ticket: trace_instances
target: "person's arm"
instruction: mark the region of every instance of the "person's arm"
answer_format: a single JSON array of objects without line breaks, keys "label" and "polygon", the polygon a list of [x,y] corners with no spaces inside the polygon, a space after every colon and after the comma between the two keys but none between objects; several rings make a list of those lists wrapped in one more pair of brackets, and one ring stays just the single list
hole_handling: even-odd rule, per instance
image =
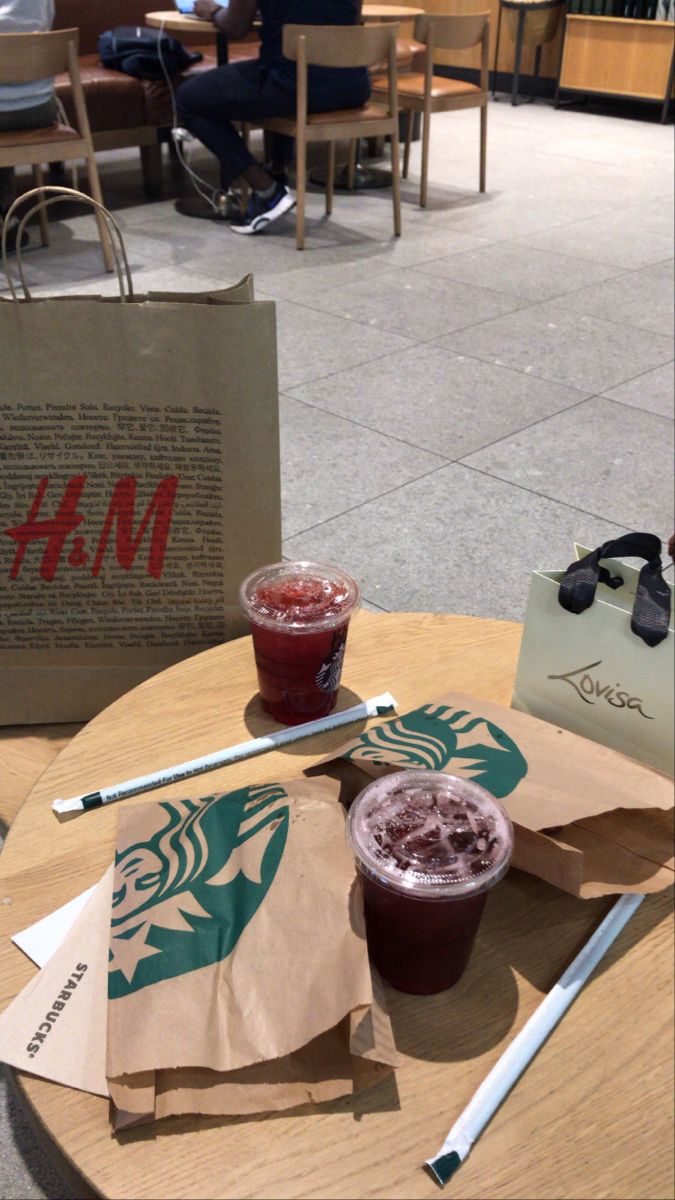
[{"label": "person's arm", "polygon": [[220,33],[232,40],[236,40],[245,36],[252,28],[257,9],[258,0],[230,0],[228,7],[222,8],[212,0],[195,0],[194,12],[196,16],[212,21]]}]

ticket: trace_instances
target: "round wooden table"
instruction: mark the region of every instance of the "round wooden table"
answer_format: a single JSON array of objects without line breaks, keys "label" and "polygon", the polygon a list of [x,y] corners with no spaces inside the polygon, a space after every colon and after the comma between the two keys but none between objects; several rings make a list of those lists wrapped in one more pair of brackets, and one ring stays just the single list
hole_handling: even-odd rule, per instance
[{"label": "round wooden table", "polygon": [[366,3],[362,5],[361,16],[364,21],[395,21],[414,20],[417,15],[421,15],[426,11],[422,8],[404,5],[376,4]]},{"label": "round wooden table", "polygon": [[210,36],[215,36],[217,31],[213,22],[194,16],[180,13],[174,9],[169,10],[155,11],[146,13],[143,20],[147,26],[154,28],[164,27],[166,32],[174,34],[199,34],[203,32]]},{"label": "round wooden table", "polygon": [[[388,990],[395,1035],[402,1059],[395,1081],[313,1111],[298,1110],[268,1119],[175,1118],[112,1138],[106,1101],[28,1076],[19,1077],[20,1091],[57,1146],[95,1192],[106,1197],[406,1198],[438,1196],[437,1187],[420,1165],[435,1152],[458,1113],[609,906],[607,901],[578,901],[520,872],[512,872],[489,901],[472,962],[460,985],[438,996],[414,997]],[[668,895],[647,898],[595,975],[506,1101],[450,1185],[452,1198],[564,1197],[662,1198],[672,1190],[672,1075],[669,995],[672,981]],[[8,937],[98,880],[112,858],[118,809],[115,803],[61,824],[50,809],[51,801],[214,750],[272,728],[258,701],[250,638],[209,650],[147,681],[90,722],[56,758],[33,788],[13,824],[0,863],[0,981],[3,1007],[28,982],[35,970]],[[402,712],[452,689],[508,705],[518,652],[520,627],[512,623],[430,614],[361,614],[352,622],[339,707],[391,689]],[[209,793],[216,789],[290,778],[356,731],[340,730],[123,803]]]}]

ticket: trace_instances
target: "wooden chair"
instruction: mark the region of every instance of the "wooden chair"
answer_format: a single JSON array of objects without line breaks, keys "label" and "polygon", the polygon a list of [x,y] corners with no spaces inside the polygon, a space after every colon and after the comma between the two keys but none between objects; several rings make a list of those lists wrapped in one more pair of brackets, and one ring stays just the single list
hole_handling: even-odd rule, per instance
[{"label": "wooden chair", "polygon": [[[292,118],[267,118],[255,123],[264,130],[284,134],[296,139],[296,241],[298,249],[304,249],[307,160],[307,145],[312,142],[328,142],[328,170],[325,195],[327,216],[332,212],[335,171],[335,142],[347,139],[355,148],[358,137],[390,136],[391,140],[393,210],[395,236],[401,235],[397,84],[397,23],[374,26],[319,26],[285,25],[283,36],[283,54],[297,63],[297,94],[296,115]],[[369,67],[381,61],[387,62],[388,70],[380,94],[384,103],[370,102],[359,108],[307,114],[307,71],[309,65],[325,67]]]},{"label": "wooden chair", "polygon": [[[420,207],[426,207],[431,114],[469,107],[480,107],[480,192],[484,192],[486,184],[487,113],[489,78],[488,63],[489,28],[489,12],[468,15],[426,14],[418,16],[415,23],[415,39],[426,47],[426,64],[424,73],[412,73],[401,77],[398,89],[399,106],[407,115],[406,136],[403,167],[403,178],[408,176],[413,117],[417,111],[423,114],[421,181],[420,188]],[[466,49],[481,44],[480,86],[465,81],[433,75],[434,51]],[[380,77],[373,81],[373,97],[384,95],[384,80]]]},{"label": "wooden chair", "polygon": [[[0,132],[0,167],[32,166],[35,186],[43,186],[42,163],[82,158],[86,159],[91,193],[94,199],[103,204],[102,196],[78,65],[79,30],[75,29],[21,34],[0,34],[0,78],[4,84],[26,83],[67,72],[70,78],[78,128],[57,121],[45,128]],[[97,211],[96,216],[106,272],[113,270],[113,260],[107,232],[102,218]],[[42,245],[49,245],[48,217],[44,207],[39,214]]]}]

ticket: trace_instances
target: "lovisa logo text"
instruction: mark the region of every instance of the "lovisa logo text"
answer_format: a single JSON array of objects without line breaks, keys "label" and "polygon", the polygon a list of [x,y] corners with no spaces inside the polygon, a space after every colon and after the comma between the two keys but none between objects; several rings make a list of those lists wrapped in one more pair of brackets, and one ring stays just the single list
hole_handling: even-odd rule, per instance
[{"label": "lovisa logo text", "polygon": [[[150,521],[152,525],[146,572],[156,579],[161,578],[179,479],[171,475],[160,480],[142,518],[134,532],[137,483],[136,476],[127,476],[117,480],[97,539],[90,573],[96,578],[100,573],[110,538],[115,526],[114,542],[117,564],[125,570],[131,570]],[[13,581],[19,577],[27,548],[31,543],[41,541],[45,543],[39,574],[45,582],[54,580],[65,553],[67,566],[74,569],[88,567],[90,559],[86,535],[77,531],[87,523],[86,515],[79,507],[87,481],[88,475],[75,475],[68,480],[53,518],[41,516],[41,509],[49,483],[48,475],[39,481],[26,521],[19,525],[5,529],[4,534],[16,542],[16,550],[9,576]]]},{"label": "lovisa logo text", "polygon": [[550,674],[546,677],[551,680],[559,680],[571,686],[582,701],[593,706],[599,699],[603,699],[614,708],[625,708],[637,711],[644,718],[648,720],[655,719],[643,711],[641,698],[632,696],[617,683],[613,686],[601,683],[598,679],[593,677],[590,672],[602,665],[602,659],[561,674]]}]

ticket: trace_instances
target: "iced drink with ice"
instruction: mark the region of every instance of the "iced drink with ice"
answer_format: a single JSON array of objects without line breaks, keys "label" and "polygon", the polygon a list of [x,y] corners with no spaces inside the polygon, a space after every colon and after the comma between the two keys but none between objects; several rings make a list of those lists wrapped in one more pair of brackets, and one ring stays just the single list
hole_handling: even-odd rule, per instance
[{"label": "iced drink with ice", "polygon": [[468,962],[489,890],[502,878],[508,867],[513,848],[513,828],[505,809],[490,793],[470,780],[430,771],[406,771],[383,776],[370,784],[353,800],[348,819],[348,835],[362,882],[369,952],[382,977],[401,991],[426,995],[449,988],[459,980]]},{"label": "iced drink with ice", "polygon": [[272,564],[258,570],[246,578],[240,587],[240,603],[250,622],[261,698],[264,708],[278,721],[285,724],[298,724],[327,715],[335,705],[340,679],[350,618],[360,600],[359,587],[352,577],[334,566],[305,561]]}]

